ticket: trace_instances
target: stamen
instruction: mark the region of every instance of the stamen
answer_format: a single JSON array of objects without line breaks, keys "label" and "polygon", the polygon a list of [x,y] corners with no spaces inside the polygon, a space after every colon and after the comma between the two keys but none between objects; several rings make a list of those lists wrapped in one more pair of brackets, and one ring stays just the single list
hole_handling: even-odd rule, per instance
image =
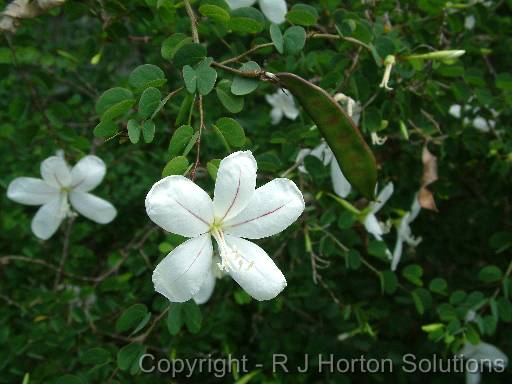
[{"label": "stamen", "polygon": [[245,266],[245,270],[248,271],[254,266],[254,262],[246,260],[238,250],[232,246],[230,246],[226,243],[225,238],[223,232],[219,229],[215,227],[211,229],[211,234],[215,239],[218,245],[221,262],[216,264],[221,271],[227,272],[230,270],[235,270],[235,268],[240,272]]}]

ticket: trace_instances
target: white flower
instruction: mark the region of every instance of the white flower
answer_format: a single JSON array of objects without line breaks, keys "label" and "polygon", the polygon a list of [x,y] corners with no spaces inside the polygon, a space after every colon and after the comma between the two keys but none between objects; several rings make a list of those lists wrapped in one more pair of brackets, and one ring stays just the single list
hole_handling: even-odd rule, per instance
[{"label": "white flower", "polygon": [[338,93],[334,95],[334,100],[343,104],[345,104],[345,109],[349,117],[351,117],[356,126],[359,124],[360,116],[362,111],[362,107],[360,103],[355,101],[354,99],[342,93]]},{"label": "white flower", "polygon": [[369,210],[364,219],[363,223],[365,227],[367,232],[373,235],[377,240],[382,241],[382,235],[388,232],[389,230],[388,226],[385,223],[378,221],[376,215],[379,211],[389,199],[393,193],[394,189],[393,183],[389,182],[380,192],[377,197],[377,201],[370,203]]},{"label": "white flower", "polygon": [[377,132],[372,132],[371,135],[372,144],[375,145],[383,145],[387,140],[387,136],[382,136],[384,137],[379,136]]},{"label": "white flower", "polygon": [[[287,12],[287,5],[285,0],[258,0],[259,7],[267,19],[274,23],[279,24],[285,21],[285,16]],[[226,0],[226,1],[231,9],[235,9],[245,7],[249,7],[255,4],[257,0]]]},{"label": "white flower", "polygon": [[454,104],[450,106],[449,110],[449,114],[458,119],[461,117],[461,105],[457,104]]},{"label": "white flower", "polygon": [[410,225],[415,219],[418,215],[420,211],[421,207],[418,200],[417,196],[415,195],[410,211],[405,214],[400,221],[399,225],[396,227],[397,233],[397,238],[394,250],[393,255],[391,266],[391,270],[395,271],[401,258],[403,247],[403,243],[404,241],[411,246],[415,247],[422,241],[421,237],[416,238],[412,236]]},{"label": "white flower", "polygon": [[389,81],[392,68],[395,64],[396,61],[394,56],[393,55],[389,55],[384,59],[385,69],[384,74],[381,82],[379,86],[381,88],[383,88],[387,90],[392,90],[392,89],[388,84]]},{"label": "white flower", "polygon": [[473,119],[472,124],[474,128],[482,132],[488,132],[493,128],[495,127],[495,121],[493,120],[488,120],[482,117],[482,116],[478,116]]},{"label": "white flower", "polygon": [[475,17],[472,15],[468,15],[465,19],[464,23],[464,27],[469,30],[471,30],[474,28],[476,21]]},{"label": "white flower", "polygon": [[[296,163],[302,163],[305,157],[309,155],[313,156],[322,161],[325,166],[330,165],[331,179],[334,191],[338,195],[344,199],[351,192],[351,186],[350,184],[343,174],[337,161],[332,151],[325,142],[323,142],[312,150],[310,149],[301,149],[297,156]],[[304,166],[300,165],[298,170],[306,174],[307,172]]]},{"label": "white flower", "polygon": [[272,124],[275,125],[279,123],[282,119],[284,114],[288,119],[294,120],[298,117],[299,111],[296,106],[292,95],[285,92],[280,88],[278,91],[271,95],[266,95],[265,97],[268,103],[272,106],[271,117]]},{"label": "white flower", "polygon": [[100,224],[107,224],[115,218],[117,212],[113,205],[108,202],[89,193],[100,184],[106,174],[106,167],[103,161],[98,157],[89,155],[82,158],[73,168],[69,167],[62,156],[52,156],[41,162],[41,173],[42,179],[27,177],[16,178],[8,185],[7,198],[22,204],[31,205],[41,205],[32,221],[31,229],[38,238],[45,240],[51,237],[56,231],[65,217],[72,214],[69,204],[70,202],[72,208],[85,217]]},{"label": "white flower", "polygon": [[480,342],[475,345],[467,342],[459,353],[465,358],[478,363],[478,365],[467,363],[466,376],[466,384],[476,384],[480,383],[481,377],[481,373],[486,365],[488,367],[484,370],[489,372],[491,368],[495,368],[504,369],[508,364],[508,357],[498,348],[491,344],[483,342]]},{"label": "white flower", "polygon": [[153,274],[153,282],[156,290],[172,302],[186,302],[199,292],[212,268],[213,247],[211,237],[216,240],[220,258],[219,268],[227,273],[250,295],[258,300],[268,300],[277,296],[286,287],[286,279],[265,251],[257,245],[243,238],[258,239],[274,235],[282,231],[294,222],[304,210],[304,202],[302,194],[292,181],[282,178],[273,180],[255,190],[257,165],[251,151],[233,153],[221,161],[216,180],[213,202],[205,191],[185,177],[176,175],[167,177],[154,184],[146,198],[145,204],[147,213],[151,220],[167,231],[191,238],[176,248],[159,263]]}]

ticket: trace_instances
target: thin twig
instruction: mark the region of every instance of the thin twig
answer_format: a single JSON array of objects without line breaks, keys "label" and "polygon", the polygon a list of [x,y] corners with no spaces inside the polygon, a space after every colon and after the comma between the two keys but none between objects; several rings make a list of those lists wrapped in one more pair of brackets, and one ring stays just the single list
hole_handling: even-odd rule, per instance
[{"label": "thin twig", "polygon": [[191,26],[192,36],[193,40],[195,43],[199,43],[199,36],[197,28],[197,19],[195,14],[188,0],[184,0],[184,3],[186,11],[190,20]]},{"label": "thin twig", "polygon": [[73,216],[69,218],[65,232],[64,237],[63,243],[62,254],[57,273],[56,274],[54,284],[54,289],[56,289],[60,281],[63,269],[67,260],[69,253],[69,243],[72,229],[76,216]]},{"label": "thin twig", "polygon": [[256,45],[245,52],[229,59],[224,60],[219,63],[220,64],[227,64],[232,62],[236,62],[252,53],[261,49],[270,47],[274,46],[274,43],[262,43],[264,44],[260,44]]},{"label": "thin twig", "polygon": [[191,180],[195,180],[197,167],[199,166],[200,160],[200,155],[201,141],[202,131],[204,127],[204,117],[203,100],[202,95],[199,95],[198,102],[200,118],[200,121],[198,135],[196,142],[196,159],[190,175],[191,176]]}]

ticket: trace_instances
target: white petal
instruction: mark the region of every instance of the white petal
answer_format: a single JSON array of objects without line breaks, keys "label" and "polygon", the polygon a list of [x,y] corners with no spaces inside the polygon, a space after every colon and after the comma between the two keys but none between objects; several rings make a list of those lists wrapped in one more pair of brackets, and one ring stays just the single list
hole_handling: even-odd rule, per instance
[{"label": "white petal", "polygon": [[69,187],[71,184],[71,176],[69,168],[67,164],[63,158],[59,156],[52,156],[44,160],[41,164],[41,174],[43,179],[49,184],[59,188],[65,187]]},{"label": "white petal", "polygon": [[397,233],[397,238],[392,258],[391,269],[393,271],[395,271],[400,261],[403,249],[403,238],[398,234]]},{"label": "white petal", "polygon": [[381,191],[378,195],[377,197],[377,201],[373,203],[372,202],[372,207],[371,211],[376,214],[385,204],[389,199],[393,193],[394,191],[394,186],[392,182],[389,182]]},{"label": "white petal", "polygon": [[92,190],[98,186],[104,178],[106,171],[105,163],[99,157],[90,155],[82,158],[71,170],[72,184],[72,189],[79,191],[87,192]]},{"label": "white petal", "polygon": [[382,240],[382,236],[383,232],[382,228],[375,215],[371,213],[370,213],[365,217],[364,224],[364,225],[368,233],[372,234],[377,240]]},{"label": "white petal", "polygon": [[302,194],[293,181],[283,178],[279,178],[271,181],[256,190],[246,208],[235,217],[225,222],[223,228],[225,233],[247,238],[256,239],[271,236],[280,232],[296,221],[303,211],[305,206]]},{"label": "white petal", "polygon": [[270,300],[277,296],[286,286],[286,280],[283,274],[264,250],[257,245],[249,241],[234,236],[226,235],[225,240],[229,247],[235,250],[242,261],[241,268],[236,265],[228,271],[232,277],[247,293],[257,300]]},{"label": "white petal", "polygon": [[146,210],[148,215],[152,221],[167,231],[188,237],[195,237],[208,231],[210,226],[213,222],[214,217],[212,201],[206,192],[187,178],[177,175],[173,175],[165,178],[154,184],[146,197],[145,204]]},{"label": "white petal", "polygon": [[205,234],[188,240],[176,248],[171,252],[158,264],[153,273],[152,279],[156,291],[163,295],[172,302],[183,302],[187,301],[200,291],[200,289],[208,273],[211,269],[213,250],[211,239],[209,234]]},{"label": "white petal", "polygon": [[239,8],[252,6],[256,1],[257,0],[226,0],[226,1],[231,9],[235,9]]},{"label": "white petal", "polygon": [[351,190],[351,186],[350,184],[343,174],[340,168],[338,163],[334,157],[331,162],[331,178],[334,190],[337,195],[344,198],[349,194]]},{"label": "white petal", "polygon": [[473,29],[475,25],[476,21],[475,17],[472,15],[467,15],[464,22],[464,27],[469,30]]},{"label": "white petal", "polygon": [[285,16],[287,12],[287,6],[285,0],[259,0],[259,5],[261,10],[267,19],[274,23],[279,24],[285,21]]},{"label": "white petal", "polygon": [[299,111],[295,104],[295,102],[292,96],[290,95],[286,95],[286,97],[283,101],[283,103],[282,108],[285,115],[288,119],[294,120],[298,117],[299,113]]},{"label": "white petal", "polygon": [[7,191],[7,197],[12,200],[19,203],[29,205],[41,205],[47,203],[59,193],[59,190],[40,179],[27,177],[21,177],[13,180],[9,185]]},{"label": "white petal", "polygon": [[460,118],[461,116],[461,105],[457,104],[454,104],[450,106],[449,110],[449,114],[456,118]]},{"label": "white petal", "polygon": [[67,213],[67,207],[68,209],[66,198],[64,194],[59,194],[51,200],[43,205],[37,212],[32,221],[31,228],[34,234],[41,239],[46,240],[52,236],[56,232]]},{"label": "white petal", "polygon": [[487,121],[487,120],[480,116],[477,116],[473,121],[473,127],[482,132],[488,132],[490,131],[490,127]]},{"label": "white petal", "polygon": [[75,210],[85,217],[100,224],[106,224],[112,221],[116,217],[117,212],[114,206],[107,201],[96,196],[86,192],[72,191],[69,195],[70,202]]},{"label": "white petal", "polygon": [[214,290],[216,279],[212,270],[213,266],[208,272],[206,277],[198,292],[193,296],[193,300],[199,305],[206,303],[210,298]]},{"label": "white petal", "polygon": [[223,159],[220,164],[217,175],[214,194],[213,204],[215,216],[219,221],[227,220],[233,217],[245,208],[255,190],[256,182],[257,163],[250,151],[240,151],[232,154]]},{"label": "white petal", "polygon": [[299,149],[295,162],[302,165],[299,165],[298,170],[303,173],[307,173],[307,171],[304,165],[302,164],[304,160],[306,156],[310,155],[311,153],[311,149],[305,148],[300,150]]},{"label": "white petal", "polygon": [[[481,373],[478,371],[474,372],[470,372],[468,369],[466,372],[466,384],[480,384],[481,380]],[[475,368],[471,367],[473,369],[477,369]]]},{"label": "white petal", "polygon": [[273,107],[270,114],[271,118],[271,123],[274,125],[278,124],[282,119],[283,115],[283,111],[279,108],[277,107]]},{"label": "white petal", "polygon": [[418,195],[416,194],[413,200],[412,206],[411,207],[409,223],[415,220],[415,219],[418,215],[421,209],[418,198]]}]

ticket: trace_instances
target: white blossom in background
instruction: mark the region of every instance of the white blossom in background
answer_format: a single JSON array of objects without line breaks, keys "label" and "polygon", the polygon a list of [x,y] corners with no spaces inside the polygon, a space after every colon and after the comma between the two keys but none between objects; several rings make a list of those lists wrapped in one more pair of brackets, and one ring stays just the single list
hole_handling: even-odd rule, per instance
[{"label": "white blossom in background", "polygon": [[106,167],[103,161],[98,157],[89,155],[84,157],[72,168],[67,164],[63,156],[51,156],[42,162],[40,171],[42,179],[27,177],[20,177],[13,180],[9,185],[7,191],[8,198],[19,203],[29,205],[41,205],[33,219],[31,225],[32,230],[38,238],[45,240],[51,237],[58,229],[63,219],[74,214],[71,208],[92,221],[102,224],[106,224],[112,221],[117,213],[113,205],[108,202],[89,193],[100,184],[106,174]]},{"label": "white blossom in background", "polygon": [[464,27],[469,30],[472,30],[474,27],[476,23],[476,20],[474,16],[472,15],[467,15],[464,22]]},{"label": "white blossom in background", "polygon": [[379,136],[377,132],[372,132],[371,135],[371,140],[373,145],[383,145],[387,140],[387,136]]},{"label": "white blossom in background", "polygon": [[412,234],[410,226],[412,222],[416,219],[421,209],[417,196],[415,195],[410,211],[405,214],[401,219],[399,224],[396,228],[397,232],[397,238],[393,254],[391,266],[391,270],[395,271],[400,261],[403,249],[403,243],[406,242],[409,246],[415,247],[422,241],[421,237],[416,238]]},{"label": "white blossom in background", "polygon": [[268,103],[272,106],[271,114],[271,121],[273,125],[279,124],[284,116],[291,120],[295,120],[299,116],[299,111],[295,103],[294,99],[292,95],[287,93],[280,88],[278,91],[271,95],[266,95],[265,97]]},{"label": "white blossom in background", "polygon": [[166,177],[153,185],[146,198],[145,205],[149,218],[164,230],[190,238],[167,255],[154,270],[152,279],[156,290],[172,302],[186,302],[199,292],[211,272],[213,260],[213,247],[211,238],[215,238],[220,258],[219,269],[227,273],[250,295],[257,300],[268,300],[277,296],[286,287],[286,280],[282,273],[265,251],[257,245],[245,239],[259,239],[271,236],[281,232],[294,222],[302,213],[305,207],[302,194],[292,180],[282,178],[274,179],[255,190],[257,165],[251,151],[233,153],[221,161],[216,178],[213,202],[206,192],[189,179],[176,175]]},{"label": "white blossom in background", "polygon": [[479,363],[477,368],[476,364],[466,364],[471,369],[466,369],[466,384],[479,384],[481,380],[481,372],[492,372],[493,368],[495,372],[503,372],[508,364],[508,358],[502,351],[492,344],[481,342],[475,345],[467,342],[459,353],[465,358]]},{"label": "white blossom in background", "polygon": [[[471,124],[474,128],[481,132],[486,133],[491,131],[491,129],[494,129],[496,125],[496,121],[493,119],[487,119],[481,116],[482,115],[478,115],[472,119],[465,116],[463,120],[463,124],[467,125]],[[462,106],[458,104],[452,104],[449,109],[449,114],[455,118],[460,119],[462,116]],[[480,107],[472,107],[469,105],[465,105],[464,110],[466,113],[471,112],[472,114],[476,114],[480,111]],[[499,113],[493,109],[490,109],[492,115],[495,119],[499,114]]]},{"label": "white blossom in background", "polygon": [[368,212],[365,217],[363,223],[367,232],[373,235],[377,240],[382,241],[382,235],[389,232],[389,227],[386,223],[381,222],[377,219],[376,215],[385,204],[390,198],[394,191],[394,186],[392,182],[389,182],[381,191],[378,195],[376,201],[371,203],[370,204]]},{"label": "white blossom in background", "polygon": [[231,9],[235,9],[245,7],[249,7],[255,4],[257,1],[260,9],[267,19],[273,23],[280,24],[285,21],[285,16],[287,12],[287,5],[285,0],[227,0],[226,1]]},{"label": "white blossom in background", "polygon": [[450,106],[449,110],[449,114],[453,116],[455,118],[460,118],[461,116],[461,105],[457,104],[454,104]]},{"label": "white blossom in background", "polygon": [[379,85],[380,88],[384,88],[386,90],[392,90],[392,88],[388,85],[390,78],[391,71],[396,61],[394,56],[393,55],[389,55],[385,58],[384,62],[385,66],[384,74],[381,82]]}]

